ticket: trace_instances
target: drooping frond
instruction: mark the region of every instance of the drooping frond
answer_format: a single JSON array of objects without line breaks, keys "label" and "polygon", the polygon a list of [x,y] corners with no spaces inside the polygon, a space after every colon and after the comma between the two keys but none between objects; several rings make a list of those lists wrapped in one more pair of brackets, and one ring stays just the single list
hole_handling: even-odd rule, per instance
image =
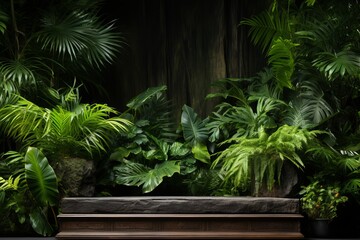
[{"label": "drooping frond", "polygon": [[298,168],[303,169],[304,164],[298,153],[311,141],[315,139],[317,131],[310,131],[293,126],[283,125],[276,130],[273,134],[269,135],[263,130],[259,132],[259,137],[255,138],[245,138],[245,137],[230,139],[222,143],[230,145],[225,150],[220,153],[211,166],[214,168],[219,165],[225,176],[225,181],[233,181],[235,187],[246,187],[251,174],[255,174],[253,177],[261,182],[265,180],[269,189],[271,189],[275,181],[280,181],[281,170],[284,161],[288,161]]},{"label": "drooping frond", "polygon": [[122,46],[119,35],[114,29],[112,24],[106,25],[102,24],[99,18],[95,14],[79,11],[73,11],[69,13],[61,15],[50,12],[43,18],[42,30],[38,34],[37,41],[41,43],[44,49],[56,54],[62,58],[69,58],[72,62],[76,63],[76,60],[81,59],[88,62],[92,66],[96,67],[100,69],[107,63],[111,63],[115,58],[120,46]]},{"label": "drooping frond", "polygon": [[279,38],[275,40],[271,47],[269,51],[269,63],[272,68],[278,84],[281,88],[283,87],[292,88],[292,83],[291,78],[295,68],[295,58],[293,48],[299,45],[294,43],[290,40],[279,37]]}]

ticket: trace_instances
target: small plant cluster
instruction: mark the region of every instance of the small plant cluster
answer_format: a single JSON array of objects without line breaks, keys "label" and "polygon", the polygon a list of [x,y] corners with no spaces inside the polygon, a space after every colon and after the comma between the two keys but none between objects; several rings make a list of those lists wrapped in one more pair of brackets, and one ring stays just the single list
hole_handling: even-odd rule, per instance
[{"label": "small plant cluster", "polygon": [[339,205],[348,201],[348,197],[341,195],[339,186],[322,184],[319,180],[315,180],[306,186],[303,186],[300,192],[301,198],[301,203],[302,211],[305,212],[310,219],[326,219],[331,220],[337,217],[338,209]]}]

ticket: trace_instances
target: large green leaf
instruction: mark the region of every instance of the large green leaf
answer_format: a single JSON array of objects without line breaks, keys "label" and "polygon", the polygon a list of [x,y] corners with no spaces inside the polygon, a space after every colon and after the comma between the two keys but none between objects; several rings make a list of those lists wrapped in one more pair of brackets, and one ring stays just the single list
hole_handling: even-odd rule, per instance
[{"label": "large green leaf", "polygon": [[56,175],[53,169],[49,164],[47,159],[39,149],[33,147],[29,147],[25,156],[25,175],[28,186],[33,196],[40,204],[44,206],[49,205],[56,205],[58,201],[58,184]]},{"label": "large green leaf", "polygon": [[180,173],[180,165],[179,161],[164,161],[163,163],[155,165],[156,166],[152,169],[142,164],[128,161],[125,161],[126,164],[121,165],[114,168],[116,178],[115,180],[117,184],[131,186],[142,186],[143,193],[147,193],[153,191],[162,182],[164,177],[171,177],[175,173]]},{"label": "large green leaf", "polygon": [[162,86],[148,88],[148,89],[137,96],[130,101],[126,106],[130,108],[136,110],[140,107],[151,98],[159,94],[160,94],[167,89],[166,85],[162,85]]},{"label": "large green leaf", "polygon": [[207,141],[208,137],[208,130],[204,121],[199,118],[192,108],[186,105],[184,105],[182,109],[181,122],[183,133],[185,140],[193,144],[194,145],[197,143],[203,143]]},{"label": "large green leaf", "polygon": [[38,208],[36,208],[32,210],[30,214],[30,222],[32,227],[37,233],[42,235],[43,236],[51,236],[53,233],[53,229],[49,222],[48,221],[46,215],[43,211],[45,209]]},{"label": "large green leaf", "polygon": [[207,146],[203,144],[198,143],[192,148],[192,152],[194,155],[195,159],[196,159],[202,162],[209,164],[210,162],[210,155],[208,151]]}]

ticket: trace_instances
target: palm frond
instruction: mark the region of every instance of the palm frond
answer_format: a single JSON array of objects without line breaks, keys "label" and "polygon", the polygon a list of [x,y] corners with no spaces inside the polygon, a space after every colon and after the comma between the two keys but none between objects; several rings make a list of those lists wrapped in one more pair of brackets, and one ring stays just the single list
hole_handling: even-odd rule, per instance
[{"label": "palm frond", "polygon": [[327,52],[322,52],[317,54],[317,58],[313,60],[313,65],[326,75],[328,78],[333,79],[337,76],[343,76],[347,75],[351,77],[355,77],[359,76],[360,72],[360,55],[350,50],[341,50],[343,51],[333,53]]},{"label": "palm frond", "polygon": [[96,15],[80,11],[74,11],[66,15],[55,14],[50,12],[43,20],[42,30],[38,34],[37,41],[41,43],[44,49],[47,49],[52,52],[63,58],[69,58],[72,62],[76,63],[76,60],[81,58],[86,61],[92,66],[99,68],[99,69],[107,63],[113,62],[116,53],[122,45],[121,39],[114,29],[112,24],[104,26]]},{"label": "palm frond", "polygon": [[292,88],[291,78],[295,68],[295,58],[293,48],[300,45],[293,43],[291,40],[280,37],[274,41],[268,53],[269,57],[269,63],[272,68],[278,83],[279,87],[283,87]]},{"label": "palm frond", "polygon": [[358,196],[360,193],[360,177],[356,177],[358,178],[352,178],[347,181],[346,180],[343,186],[342,185],[342,190],[344,193],[345,194],[350,194],[356,196]]},{"label": "palm frond", "polygon": [[281,36],[286,38],[289,34],[290,30],[287,13],[283,11],[279,12],[274,12],[270,13],[266,11],[251,18],[245,19],[240,22],[241,25],[246,25],[250,26],[249,34],[252,42],[256,45],[260,45],[262,52],[267,52],[271,45],[274,40]]},{"label": "palm frond", "polygon": [[25,143],[30,145],[34,141],[35,133],[39,128],[43,127],[43,121],[46,114],[46,111],[29,101],[23,98],[19,98],[21,99],[15,104],[7,105],[0,109],[0,117],[2,120],[0,124],[6,134],[18,141],[21,141]]},{"label": "palm frond", "polygon": [[321,87],[316,80],[309,80],[299,83],[298,87],[300,92],[297,98],[293,99],[291,103],[291,107],[288,111],[288,113],[285,120],[288,124],[300,126],[304,128],[311,128],[321,124],[322,123],[335,115],[336,113],[330,105],[325,99],[325,95]]},{"label": "palm frond", "polygon": [[4,34],[5,30],[6,32],[7,27],[7,23],[9,19],[9,17],[7,13],[1,10],[0,11],[0,32]]},{"label": "palm frond", "polygon": [[306,107],[302,101],[292,100],[294,101],[290,102],[289,107],[286,111],[286,114],[283,120],[285,124],[289,125],[296,126],[306,129],[310,129],[314,127],[315,125],[311,119],[312,119],[312,115],[310,112],[306,111],[305,107]]},{"label": "palm frond", "polygon": [[320,86],[314,81],[304,81],[301,85],[302,92],[300,93],[299,97],[303,99],[303,111],[305,114],[305,116],[311,116],[311,120],[316,124],[320,124],[320,123],[334,115],[334,111],[330,105],[325,99],[324,93]]}]

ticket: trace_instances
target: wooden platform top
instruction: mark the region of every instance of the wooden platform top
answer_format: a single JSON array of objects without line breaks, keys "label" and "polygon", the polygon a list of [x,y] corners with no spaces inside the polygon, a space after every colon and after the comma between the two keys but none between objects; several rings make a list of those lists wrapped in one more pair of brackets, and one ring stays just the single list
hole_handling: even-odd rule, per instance
[{"label": "wooden platform top", "polygon": [[62,199],[61,204],[62,213],[108,213],[119,214],[130,213],[134,214],[139,213],[183,213],[187,214],[194,213],[257,213],[299,213],[299,199],[295,198],[254,197],[205,197],[183,196],[165,196],[157,197],[142,196],[136,197],[133,196],[129,197],[74,197]]}]

